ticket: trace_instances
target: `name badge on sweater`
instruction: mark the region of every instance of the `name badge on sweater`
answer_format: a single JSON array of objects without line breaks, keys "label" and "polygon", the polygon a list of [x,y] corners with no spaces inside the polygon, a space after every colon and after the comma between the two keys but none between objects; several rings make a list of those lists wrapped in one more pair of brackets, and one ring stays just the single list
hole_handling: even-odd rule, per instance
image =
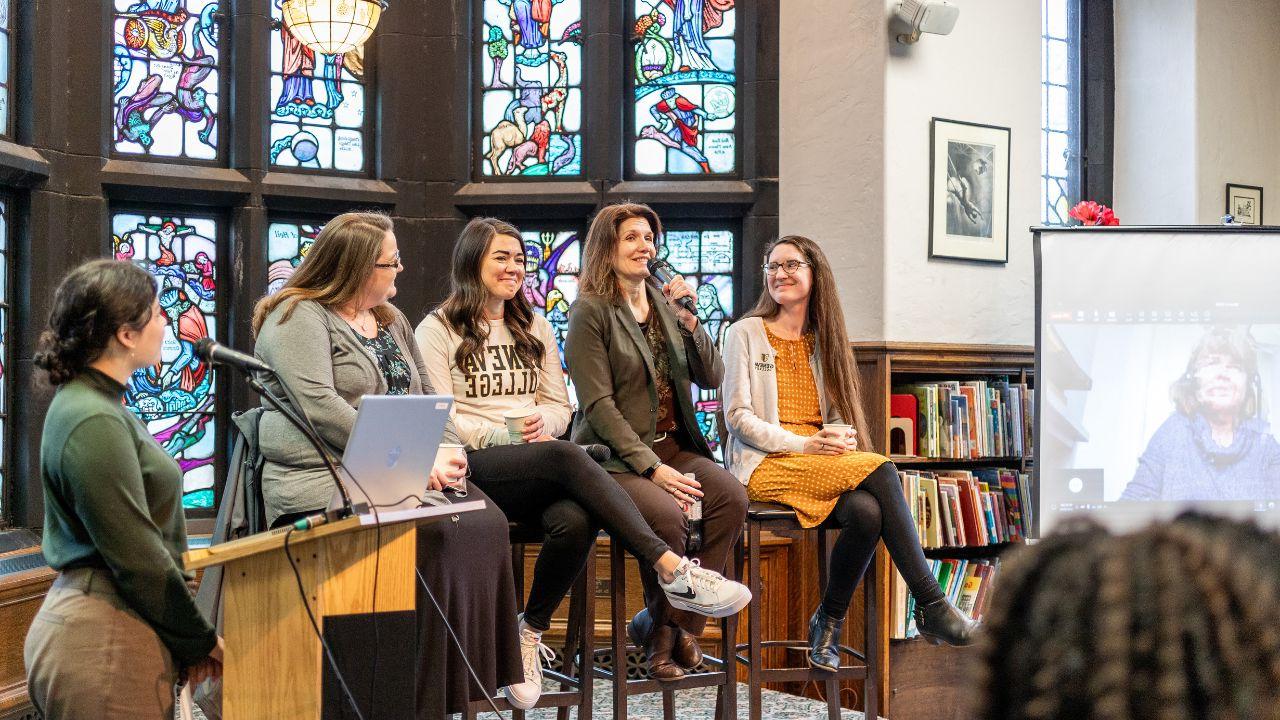
[{"label": "name badge on sweater", "polygon": [[763,372],[773,372],[775,368],[772,355],[768,353],[761,353],[758,360],[754,364],[755,370]]}]

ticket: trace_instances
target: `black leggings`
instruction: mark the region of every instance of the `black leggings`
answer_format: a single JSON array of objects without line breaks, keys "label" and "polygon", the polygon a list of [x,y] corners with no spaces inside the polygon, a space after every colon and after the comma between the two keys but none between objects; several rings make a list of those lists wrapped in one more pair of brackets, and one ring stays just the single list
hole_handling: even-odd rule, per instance
[{"label": "black leggings", "polygon": [[890,556],[918,604],[926,604],[943,597],[943,593],[927,562],[894,464],[885,462],[864,479],[856,488],[841,495],[828,521],[837,524],[841,529],[831,554],[830,575],[822,604],[823,613],[832,618],[843,618],[847,612],[854,591],[873,557],[878,540],[883,539]]},{"label": "black leggings", "polygon": [[670,547],[653,532],[629,497],[612,477],[576,444],[557,440],[544,442],[491,447],[468,453],[471,475],[469,481],[477,485],[506,515],[509,521],[542,526],[545,536],[535,567],[524,619],[533,630],[548,630],[553,612],[568,592],[593,548],[600,527],[645,564],[654,565]]}]

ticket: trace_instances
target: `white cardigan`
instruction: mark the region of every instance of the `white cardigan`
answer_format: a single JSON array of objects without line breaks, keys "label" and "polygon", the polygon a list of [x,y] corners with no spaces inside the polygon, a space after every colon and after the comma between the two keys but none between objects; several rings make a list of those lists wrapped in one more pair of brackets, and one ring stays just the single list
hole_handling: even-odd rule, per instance
[{"label": "white cardigan", "polygon": [[[745,486],[765,455],[776,452],[802,453],[806,438],[784,429],[779,423],[776,352],[768,340],[762,317],[749,317],[735,323],[727,330],[722,354],[726,369],[722,390],[722,405],[728,431],[726,442],[726,461],[729,469]],[[809,363],[819,391],[819,400],[824,422],[842,422],[829,414],[818,359],[817,347]]]}]

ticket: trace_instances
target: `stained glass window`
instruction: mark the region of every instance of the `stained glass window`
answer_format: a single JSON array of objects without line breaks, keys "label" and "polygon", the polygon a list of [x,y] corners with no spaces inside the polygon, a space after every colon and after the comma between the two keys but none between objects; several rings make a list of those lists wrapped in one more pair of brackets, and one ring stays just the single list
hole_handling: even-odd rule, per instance
[{"label": "stained glass window", "polygon": [[281,0],[270,0],[272,12],[270,54],[269,159],[272,166],[360,172],[366,167],[366,109],[364,47],[340,55],[319,54],[304,46],[291,35],[282,22]]},{"label": "stained glass window", "polygon": [[581,174],[582,50],[581,0],[481,0],[484,20],[479,24],[475,76],[481,80],[481,165],[484,176],[572,176]]},{"label": "stained glass window", "polygon": [[634,81],[634,124],[633,167],[636,174],[645,175],[728,173],[736,171],[736,12],[732,0],[631,0],[634,16],[632,35],[631,70]]},{"label": "stained glass window", "polygon": [[[736,250],[734,232],[722,229],[703,230],[667,230],[658,254],[672,264],[694,288],[697,299],[697,313],[718,345],[735,311],[732,275]],[[557,338],[562,360],[564,356],[564,341],[568,326],[568,311],[578,294],[578,277],[581,265],[581,240],[577,231],[527,230],[523,233],[526,257],[525,293],[536,311],[548,319]],[[693,386],[693,393],[699,425],[718,460],[722,454],[715,414],[721,408],[717,390],[706,390]],[[576,396],[570,383],[570,400],[576,404]]]},{"label": "stained glass window", "polygon": [[215,159],[218,155],[220,60],[219,0],[114,0],[113,85],[113,147],[116,152],[176,158]]},{"label": "stained glass window", "polygon": [[272,222],[268,229],[267,248],[267,294],[272,294],[281,288],[300,264],[324,225],[286,222]]},{"label": "stained glass window", "polygon": [[116,213],[112,215],[113,251],[116,258],[134,261],[154,275],[159,283],[159,303],[168,320],[159,364],[135,372],[126,391],[125,403],[146,425],[154,437],[179,463],[184,473],[183,507],[210,509],[214,503],[214,455],[216,436],[215,403],[215,374],[212,368],[194,355],[194,345],[201,337],[218,335],[217,223],[212,218],[156,214]]},{"label": "stained glass window", "polygon": [[0,520],[4,517],[3,500],[7,493],[8,467],[8,413],[9,327],[8,323],[10,310],[8,289],[9,267],[9,228],[8,203],[6,199],[0,198]]},{"label": "stained glass window", "polygon": [[13,27],[10,0],[0,0],[0,134],[10,135],[10,92],[12,73],[10,63],[10,57],[12,49],[12,35]]},{"label": "stained glass window", "polygon": [[1067,223],[1070,198],[1070,175],[1069,168],[1071,141],[1070,109],[1073,93],[1071,67],[1072,40],[1070,31],[1069,12],[1072,0],[1042,0],[1042,182],[1041,186],[1042,208],[1042,222],[1048,225],[1062,225]]}]

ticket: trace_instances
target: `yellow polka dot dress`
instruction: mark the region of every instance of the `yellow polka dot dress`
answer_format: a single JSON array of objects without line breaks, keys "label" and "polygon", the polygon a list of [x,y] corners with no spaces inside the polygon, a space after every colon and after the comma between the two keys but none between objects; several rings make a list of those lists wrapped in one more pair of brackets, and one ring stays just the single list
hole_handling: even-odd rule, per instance
[{"label": "yellow polka dot dress", "polygon": [[[789,453],[773,453],[764,458],[749,479],[748,494],[750,500],[785,504],[795,509],[802,528],[820,525],[832,511],[840,495],[854,488],[873,471],[888,460],[879,454],[853,451],[837,456]],[[780,425],[786,430],[807,437],[821,431],[822,421],[818,390],[809,360],[814,348],[814,339],[810,334],[799,340],[785,340],[772,333],[766,325],[767,338],[775,351]]]}]

